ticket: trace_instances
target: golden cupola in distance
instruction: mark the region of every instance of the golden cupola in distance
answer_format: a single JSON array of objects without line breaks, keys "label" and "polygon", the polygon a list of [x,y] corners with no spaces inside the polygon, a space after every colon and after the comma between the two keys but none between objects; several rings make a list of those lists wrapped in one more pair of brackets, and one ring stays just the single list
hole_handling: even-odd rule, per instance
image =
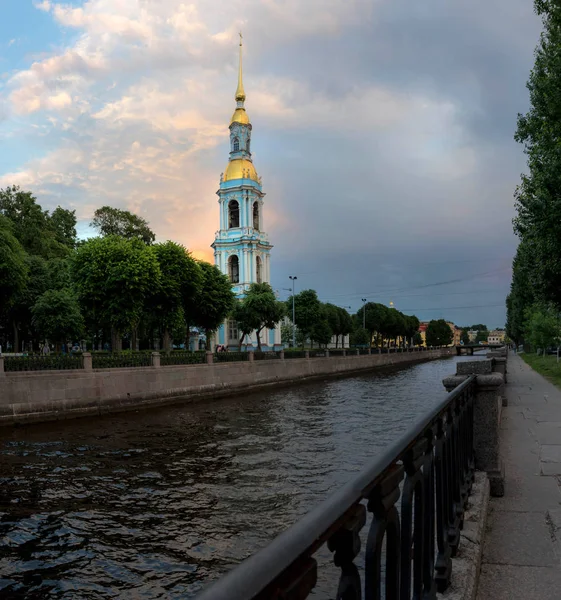
[{"label": "golden cupola in distance", "polygon": [[222,179],[225,182],[241,179],[249,179],[259,183],[258,175],[252,162],[250,146],[251,142],[251,133],[252,127],[244,105],[246,97],[243,85],[242,58],[242,40],[240,34],[238,83],[235,95],[236,107],[230,122],[230,158]]}]

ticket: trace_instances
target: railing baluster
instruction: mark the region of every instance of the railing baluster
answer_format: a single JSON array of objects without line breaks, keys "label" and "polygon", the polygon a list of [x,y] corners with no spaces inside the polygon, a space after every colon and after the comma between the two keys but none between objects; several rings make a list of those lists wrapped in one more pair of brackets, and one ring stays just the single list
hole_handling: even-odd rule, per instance
[{"label": "railing baluster", "polygon": [[[362,600],[362,586],[360,574],[354,562],[360,551],[360,533],[366,521],[366,510],[373,515],[367,538],[365,557],[364,600],[435,600],[437,591],[444,592],[450,584],[453,557],[457,552],[464,515],[473,481],[474,465],[473,441],[475,375],[461,384],[426,418],[339,491],[266,547],[202,593],[199,600],[305,600],[314,589],[317,578],[317,565],[313,556],[325,543],[334,554],[334,563],[341,569],[336,600]],[[397,509],[397,502],[401,502],[401,515]],[[367,509],[361,502],[367,498]]]}]

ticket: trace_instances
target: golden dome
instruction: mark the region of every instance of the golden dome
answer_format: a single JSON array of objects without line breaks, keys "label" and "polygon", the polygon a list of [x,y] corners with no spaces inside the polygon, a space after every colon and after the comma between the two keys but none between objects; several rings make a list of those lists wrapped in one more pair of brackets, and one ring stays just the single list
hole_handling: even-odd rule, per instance
[{"label": "golden dome", "polygon": [[227,181],[246,178],[250,179],[258,183],[258,175],[252,162],[246,159],[234,159],[229,162],[223,177],[223,181]]},{"label": "golden dome", "polygon": [[238,107],[233,114],[232,118],[231,119],[231,124],[235,122],[243,124],[249,124],[249,118],[244,108]]}]

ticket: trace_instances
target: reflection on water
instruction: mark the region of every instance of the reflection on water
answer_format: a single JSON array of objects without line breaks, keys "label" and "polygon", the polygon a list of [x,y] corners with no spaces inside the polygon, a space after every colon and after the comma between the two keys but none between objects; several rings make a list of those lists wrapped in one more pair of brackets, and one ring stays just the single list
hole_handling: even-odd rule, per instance
[{"label": "reflection on water", "polygon": [[410,423],[445,395],[440,379],[455,371],[455,358],[344,379],[330,380],[191,406],[176,406],[97,418],[0,430],[0,598],[82,599],[121,598],[190,598],[207,582],[261,547],[345,482],[384,446],[402,433]]}]

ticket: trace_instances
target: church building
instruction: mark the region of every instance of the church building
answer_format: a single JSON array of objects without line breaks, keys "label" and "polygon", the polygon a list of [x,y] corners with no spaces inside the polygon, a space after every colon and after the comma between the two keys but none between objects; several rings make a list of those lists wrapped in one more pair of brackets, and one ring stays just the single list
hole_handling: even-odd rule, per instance
[{"label": "church building", "polygon": [[[220,186],[217,192],[220,218],[220,227],[211,246],[214,251],[215,263],[223,273],[228,275],[238,298],[242,298],[251,283],[270,283],[270,252],[272,248],[264,227],[264,196],[261,178],[257,173],[252,160],[251,149],[252,126],[244,106],[246,98],[243,86],[242,71],[242,40],[240,35],[238,86],[235,94],[236,106],[230,122],[230,144],[229,161],[225,171],[220,178]],[[238,350],[241,335],[234,320],[229,319],[217,331],[215,343],[227,346],[231,350]],[[281,349],[280,323],[276,329],[261,331],[262,350]],[[244,348],[257,346],[256,332],[244,339]]]}]

